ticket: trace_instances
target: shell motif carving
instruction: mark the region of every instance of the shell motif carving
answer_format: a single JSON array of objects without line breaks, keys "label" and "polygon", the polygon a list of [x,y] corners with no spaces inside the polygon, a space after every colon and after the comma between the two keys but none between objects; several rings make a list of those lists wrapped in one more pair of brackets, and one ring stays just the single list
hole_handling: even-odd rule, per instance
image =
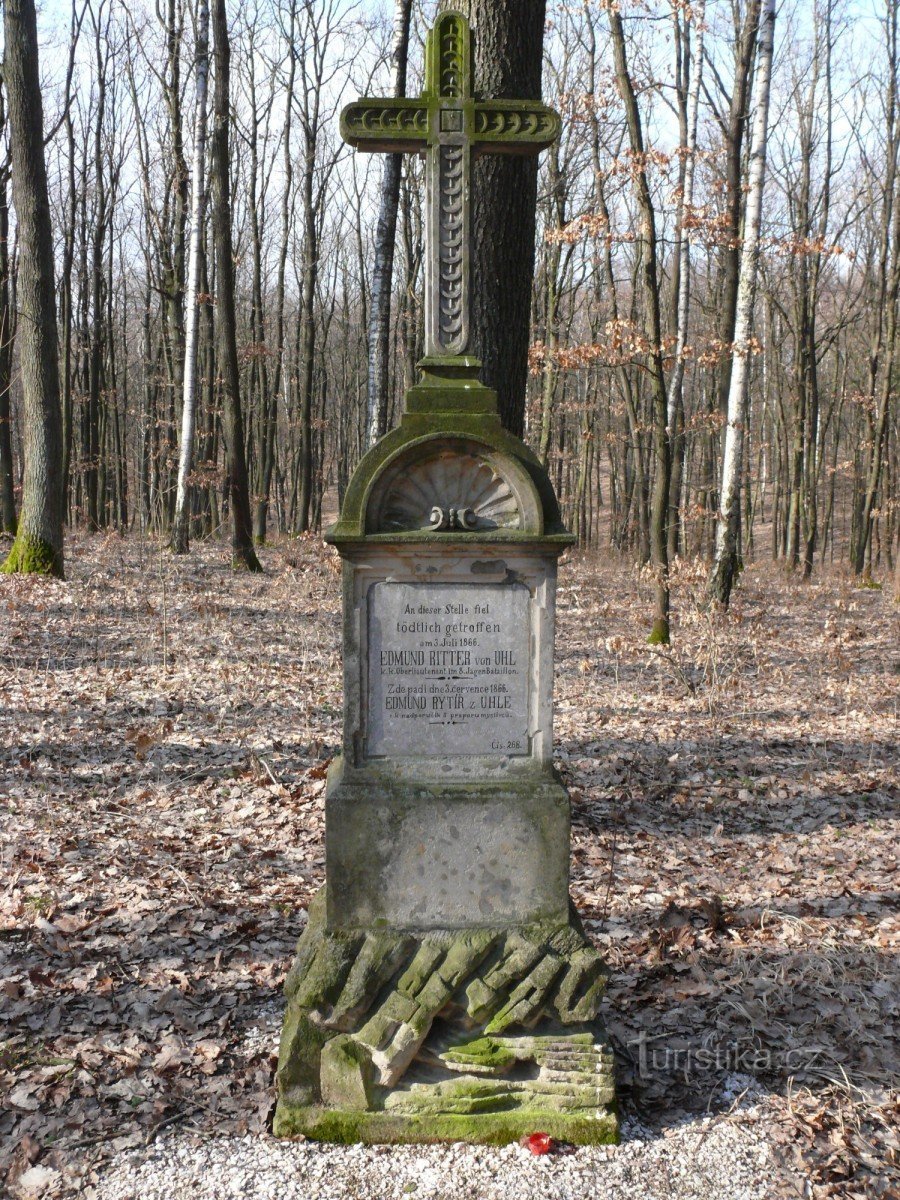
[{"label": "shell motif carving", "polygon": [[392,481],[383,503],[380,527],[383,531],[442,530],[457,532],[521,527],[521,513],[518,500],[508,481],[486,461],[474,455],[444,452],[414,464]]}]

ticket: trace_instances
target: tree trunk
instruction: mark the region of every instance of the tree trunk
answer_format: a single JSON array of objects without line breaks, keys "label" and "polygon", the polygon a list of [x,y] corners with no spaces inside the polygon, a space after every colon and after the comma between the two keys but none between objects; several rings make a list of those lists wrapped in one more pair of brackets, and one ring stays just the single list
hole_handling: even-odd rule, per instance
[{"label": "tree trunk", "polygon": [[[10,391],[12,378],[12,359],[15,330],[14,315],[10,294],[8,171],[5,165],[0,171],[0,532],[16,533],[16,516],[14,486],[14,465],[12,448]],[[6,124],[5,101],[0,80],[0,136]]]},{"label": "tree trunk", "polygon": [[107,392],[105,369],[105,292],[104,247],[108,215],[106,174],[103,161],[105,116],[107,92],[106,58],[103,53],[103,36],[99,21],[94,18],[94,31],[96,61],[95,78],[97,98],[93,135],[93,159],[95,200],[92,222],[90,253],[90,316],[87,351],[88,367],[88,389],[85,423],[86,432],[84,481],[87,522],[90,531],[97,531],[105,525],[105,488],[101,486],[101,463],[103,459],[103,444],[101,436]]},{"label": "tree trunk", "polygon": [[[727,118],[722,122],[725,145],[725,199],[729,222],[729,236],[723,249],[723,292],[720,305],[719,340],[725,346],[731,346],[735,339],[736,309],[740,274],[741,248],[742,166],[744,137],[748,115],[753,60],[758,38],[761,0],[749,0],[742,27],[735,27],[735,71]],[[730,384],[730,368],[734,358],[726,357],[720,367],[718,385],[718,407],[723,419],[726,415]]]},{"label": "tree trunk", "polygon": [[[384,158],[380,207],[375,239],[373,280],[369,324],[367,407],[366,421],[368,445],[372,444],[386,432],[388,419],[390,324],[393,267],[402,158],[401,154],[389,154]],[[392,52],[392,95],[399,98],[405,96],[411,5],[411,0],[395,0]]]},{"label": "tree trunk", "polygon": [[673,559],[678,552],[681,505],[681,487],[685,447],[683,387],[690,306],[690,232],[692,216],[700,85],[703,71],[703,45],[705,13],[705,0],[698,0],[691,21],[696,32],[692,66],[685,108],[684,172],[678,219],[676,336],[673,365],[668,388],[668,421],[672,451],[672,478],[670,482],[668,548],[668,559]]},{"label": "tree trunk", "polygon": [[215,236],[217,291],[215,314],[217,333],[219,368],[222,380],[222,418],[226,452],[227,489],[231,511],[233,564],[235,568],[258,572],[263,570],[254,552],[240,390],[235,308],[230,187],[229,133],[230,111],[229,93],[230,75],[230,50],[224,0],[213,0],[212,10],[215,74],[211,147],[212,219]]},{"label": "tree trunk", "polygon": [[[164,421],[165,450],[161,447],[165,467],[163,503],[160,514],[164,523],[170,523],[173,514],[174,492],[171,464],[176,460],[176,401],[182,390],[185,348],[185,259],[186,231],[189,201],[188,190],[189,171],[184,151],[181,72],[181,45],[184,34],[184,7],[175,0],[167,0],[164,22],[167,51],[167,69],[163,79],[163,92],[169,123],[172,198],[171,242],[164,246],[164,289],[168,351],[169,386]],[[157,5],[157,13],[161,15],[161,5]]]},{"label": "tree trunk", "polygon": [[655,620],[649,639],[652,644],[668,644],[670,639],[667,523],[671,467],[671,458],[667,410],[668,406],[662,358],[662,333],[654,209],[646,171],[643,131],[635,90],[627,65],[623,24],[619,12],[610,8],[609,20],[613,43],[616,80],[625,110],[631,149],[634,159],[634,183],[641,219],[640,235],[642,246],[641,280],[649,345],[649,369],[652,403],[652,418],[655,465],[651,503],[650,539],[651,559],[655,574]]},{"label": "tree trunk", "polygon": [[301,440],[298,532],[309,531],[313,484],[313,439],[312,414],[316,337],[316,328],[314,308],[318,263],[318,234],[314,196],[315,144],[308,139],[305,149],[302,189],[304,241],[301,292],[301,314],[299,322],[298,374],[299,380],[300,436]]},{"label": "tree trunk", "polygon": [[199,0],[196,57],[196,100],[188,274],[186,282],[186,317],[181,440],[172,541],[172,548],[175,554],[186,554],[189,548],[190,496],[189,480],[191,469],[196,418],[198,337],[200,312],[199,288],[203,227],[205,215],[205,170],[207,106],[209,10],[208,0]]},{"label": "tree trunk", "polygon": [[4,7],[5,46],[3,76],[8,93],[13,197],[17,217],[20,260],[17,294],[24,411],[24,476],[22,505],[15,542],[2,569],[6,572],[41,573],[63,577],[62,479],[62,444],[53,245],[43,140],[43,119],[34,0],[6,0]]},{"label": "tree trunk", "polygon": [[71,473],[71,459],[74,436],[73,373],[73,292],[72,283],[77,226],[78,206],[76,193],[74,124],[71,113],[71,106],[67,106],[65,124],[66,128],[68,157],[67,178],[68,194],[67,198],[66,225],[63,238],[61,282],[62,350],[62,411],[63,445],[62,488],[65,515],[71,512],[69,489]]},{"label": "tree trunk", "polygon": [[[505,427],[519,437],[524,433],[531,299],[534,264],[538,164],[536,159],[490,154],[475,161],[473,173],[473,262],[472,325],[474,352],[482,361],[482,381],[497,391],[500,416]],[[474,87],[481,99],[540,99],[546,0],[456,0],[447,6],[464,12],[475,30]]]},{"label": "tree trunk", "polygon": [[[275,372],[270,396],[263,398],[265,408],[261,443],[260,494],[256,497],[254,517],[254,541],[263,545],[267,536],[267,526],[272,474],[275,463],[275,436],[278,419],[278,406],[286,375],[284,364],[285,354],[285,301],[286,269],[292,218],[293,162],[291,146],[291,132],[297,57],[292,51],[289,55],[288,77],[285,89],[285,109],[283,137],[283,186],[281,210],[281,238],[279,250],[275,304]],[[296,0],[292,0],[288,32],[289,44],[293,46],[296,17]]]},{"label": "tree trunk", "polygon": [[751,343],[756,289],[762,202],[764,187],[768,127],[769,93],[774,40],[775,0],[764,0],[760,21],[757,70],[757,102],[753,128],[735,328],[734,346],[728,402],[726,432],[716,536],[716,555],[710,579],[710,593],[727,607],[738,569],[738,536],[744,435],[752,344]]},{"label": "tree trunk", "polygon": [[[542,384],[541,421],[538,454],[545,469],[549,466],[554,404],[557,386],[556,353],[558,342],[558,313],[560,301],[560,269],[563,247],[558,239],[549,246],[545,264],[546,276],[546,289],[544,324],[544,339],[546,351]],[[548,173],[548,193],[547,218],[549,226],[561,229],[566,222],[566,199],[563,174],[560,167],[558,140],[549,149],[547,161]]]}]

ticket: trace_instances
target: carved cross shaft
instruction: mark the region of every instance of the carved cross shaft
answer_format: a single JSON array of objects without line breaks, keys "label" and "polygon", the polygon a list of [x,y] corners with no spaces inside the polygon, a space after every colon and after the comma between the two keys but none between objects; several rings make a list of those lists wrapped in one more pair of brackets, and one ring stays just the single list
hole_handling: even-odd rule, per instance
[{"label": "carved cross shaft", "polygon": [[536,101],[475,101],[472,91],[472,40],[468,19],[455,11],[441,13],[426,40],[425,87],[419,99],[362,99],[344,108],[339,126],[343,139],[361,151],[426,153],[425,357],[463,356],[469,344],[471,204],[470,175],[472,154],[495,153],[534,155],[553,142],[561,130],[558,113]]}]

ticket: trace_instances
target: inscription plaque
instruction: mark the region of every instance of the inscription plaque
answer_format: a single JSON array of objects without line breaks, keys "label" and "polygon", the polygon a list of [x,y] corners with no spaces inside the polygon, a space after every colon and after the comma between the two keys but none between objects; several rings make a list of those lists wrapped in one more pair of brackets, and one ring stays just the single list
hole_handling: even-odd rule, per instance
[{"label": "inscription plaque", "polygon": [[373,584],[368,593],[368,699],[367,752],[369,756],[497,755],[520,756],[530,753],[528,730],[528,691],[530,642],[529,589],[521,584],[382,583]]}]

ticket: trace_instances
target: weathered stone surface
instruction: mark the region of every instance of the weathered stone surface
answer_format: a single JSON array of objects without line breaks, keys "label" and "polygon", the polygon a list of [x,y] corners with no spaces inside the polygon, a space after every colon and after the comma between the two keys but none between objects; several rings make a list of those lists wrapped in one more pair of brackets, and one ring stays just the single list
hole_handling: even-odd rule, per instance
[{"label": "weathered stone surface", "polygon": [[[425,1140],[453,1137],[476,1141],[499,1141],[541,1128],[564,1140],[593,1143],[615,1140],[617,1133],[612,1076],[612,1058],[597,1016],[604,974],[601,958],[575,927],[546,923],[513,930],[500,928],[418,933],[386,931],[364,939],[359,971],[344,987],[353,1004],[329,1003],[316,987],[334,988],[329,973],[317,973],[316,964],[333,959],[314,948],[340,939],[348,945],[353,935],[328,931],[319,902],[298,947],[298,962],[309,964],[310,976],[294,986],[280,1052],[275,1133],[286,1136],[297,1133],[340,1140]],[[489,1005],[471,1003],[478,993],[490,996]],[[559,1014],[578,1009],[578,1019],[570,1022]],[[381,984],[359,989],[362,977]],[[486,1023],[484,1012],[496,1009],[496,1014]]]},{"label": "weathered stone surface", "polygon": [[530,652],[529,589],[523,584],[385,582],[373,584],[368,593],[368,704],[367,753],[370,757],[468,755],[522,756],[529,753],[529,706]]},{"label": "weathered stone surface", "polygon": [[444,439],[401,469],[389,471],[380,482],[377,495],[370,501],[369,524],[372,532],[408,532],[418,530],[447,531],[462,530],[521,529],[527,518],[528,492],[523,496],[515,477],[510,478],[507,461],[482,449],[477,451],[452,439]]},{"label": "weathered stone surface", "polygon": [[468,356],[469,162],[474,150],[535,153],[558,131],[558,116],[535,102],[482,102],[472,95],[470,28],[463,14],[442,10],[427,40],[425,92],[418,100],[360,101],[344,110],[341,133],[359,149],[425,149],[427,177],[425,355],[400,424],[368,451],[349,482],[338,521],[327,536],[343,559],[344,724],[342,752],[329,771],[326,799],[326,897],[315,904],[287,984],[288,1009],[280,1052],[275,1132],[342,1141],[509,1140],[538,1129],[573,1142],[605,1142],[617,1138],[610,1055],[597,1016],[606,972],[568,908],[569,802],[553,766],[553,669],[557,559],[574,538],[564,529],[550,479],[531,449],[501,427],[495,393],[480,383],[478,361]]},{"label": "weathered stone surface", "polygon": [[331,1107],[364,1110],[369,1108],[372,1097],[373,1066],[366,1047],[348,1035],[339,1035],[327,1041],[321,1051],[320,1064],[320,1088],[322,1101]]},{"label": "weathered stone surface", "polygon": [[328,778],[326,850],[329,885],[329,924],[350,928],[385,923],[396,928],[458,928],[521,924],[543,920],[565,921],[568,909],[568,853],[569,801],[564,790],[549,772],[523,777],[508,777],[490,786],[423,780],[415,786],[366,772],[367,782],[350,782],[340,763]]},{"label": "weathered stone surface", "polygon": [[552,692],[557,548],[543,546],[487,548],[475,540],[460,543],[454,539],[439,545],[374,544],[345,551],[344,596],[344,669],[345,701],[344,760],[350,768],[400,778],[464,778],[495,777],[549,764],[552,758]]},{"label": "weathered stone surface", "polygon": [[471,221],[470,169],[473,152],[535,155],[559,136],[559,114],[537,102],[509,100],[479,101],[473,93],[471,32],[465,15],[447,10],[438,16],[426,42],[425,88],[420,98],[359,100],[345,107],[341,115],[341,136],[360,151],[422,151],[426,160],[426,239],[430,250],[425,261],[425,355],[463,355],[469,342],[469,288]]}]

